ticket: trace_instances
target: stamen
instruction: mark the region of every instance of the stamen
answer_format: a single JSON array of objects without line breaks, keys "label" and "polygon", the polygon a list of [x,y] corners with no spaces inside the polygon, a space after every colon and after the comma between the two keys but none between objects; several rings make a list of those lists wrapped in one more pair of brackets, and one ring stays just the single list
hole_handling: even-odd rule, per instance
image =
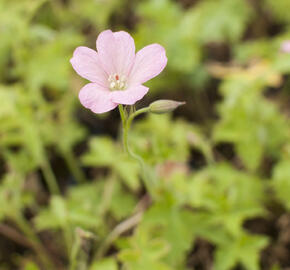
[{"label": "stamen", "polygon": [[123,75],[120,76],[119,74],[112,74],[114,75],[110,75],[108,79],[109,84],[109,88],[112,90],[123,90],[127,88],[126,77]]},{"label": "stamen", "polygon": [[116,83],[115,82],[111,82],[110,84],[110,88],[114,88],[116,85]]}]

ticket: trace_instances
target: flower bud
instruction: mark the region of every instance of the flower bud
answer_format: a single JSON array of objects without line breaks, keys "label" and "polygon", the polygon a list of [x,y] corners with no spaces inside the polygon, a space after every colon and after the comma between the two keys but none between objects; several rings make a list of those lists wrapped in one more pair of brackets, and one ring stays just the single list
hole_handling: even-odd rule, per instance
[{"label": "flower bud", "polygon": [[179,102],[172,100],[159,100],[152,102],[149,106],[149,112],[157,114],[161,114],[170,112],[174,110],[178,107],[185,104],[185,102]]}]

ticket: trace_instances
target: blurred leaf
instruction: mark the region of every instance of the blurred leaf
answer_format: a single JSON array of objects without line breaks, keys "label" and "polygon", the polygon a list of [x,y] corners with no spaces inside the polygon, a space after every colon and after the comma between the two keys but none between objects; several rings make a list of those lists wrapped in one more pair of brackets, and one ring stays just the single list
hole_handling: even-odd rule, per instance
[{"label": "blurred leaf", "polygon": [[26,264],[24,270],[40,270],[40,269],[35,263],[31,262],[30,262]]},{"label": "blurred leaf", "polygon": [[290,4],[289,1],[281,0],[264,0],[265,8],[274,15],[277,20],[281,21],[290,22],[287,10],[290,8]]},{"label": "blurred leaf", "polygon": [[0,202],[1,206],[0,213],[0,220],[7,218],[12,218],[17,217],[22,214],[22,210],[30,205],[34,202],[34,198],[30,192],[24,190],[24,179],[21,178],[21,176],[14,173],[8,173],[3,177],[0,188]]},{"label": "blurred leaf", "polygon": [[118,144],[114,143],[110,138],[106,137],[96,137],[91,139],[90,144],[90,151],[82,157],[83,162],[85,165],[98,166],[103,166],[112,168],[132,190],[138,190],[140,186],[139,177],[138,177],[140,169],[139,164],[125,153],[123,151]]},{"label": "blurred leaf", "polygon": [[114,216],[115,217],[120,220],[121,219],[126,217],[132,214],[137,202],[133,195],[127,192],[122,188],[120,184],[116,183],[118,184],[115,184],[114,189],[112,196],[112,202],[111,200],[110,210]]},{"label": "blurred leaf", "polygon": [[[32,48],[22,48],[22,55],[19,54],[19,61],[18,72],[22,74],[26,79],[27,84],[33,90],[44,86],[51,87],[55,89],[64,90],[68,88],[69,76],[71,73],[71,67],[69,60],[72,56],[71,52],[75,46],[80,43],[81,39],[77,34],[67,31],[60,34],[55,33],[52,38],[43,42]],[[29,53],[33,48],[33,54]]]},{"label": "blurred leaf", "polygon": [[220,270],[225,270],[232,269],[239,261],[247,269],[252,270],[256,270],[260,269],[259,264],[259,254],[261,250],[266,246],[268,242],[266,238],[261,236],[253,236],[246,234],[242,234],[238,239],[234,240],[230,240],[229,242],[219,246],[215,254],[215,269]]},{"label": "blurred leaf", "polygon": [[90,270],[118,270],[118,266],[116,261],[112,258],[108,258],[106,259],[100,260],[99,262],[93,263],[93,264],[90,268]]},{"label": "blurred leaf", "polygon": [[240,0],[208,0],[200,2],[196,7],[195,5],[189,12],[192,26],[187,28],[195,35],[196,39],[203,43],[212,42],[230,41],[233,42],[238,41],[241,37],[250,19],[251,11],[250,5],[246,1]]},{"label": "blurred leaf", "polygon": [[290,209],[290,203],[289,199],[290,189],[290,161],[287,159],[283,160],[282,160],[275,166],[273,176],[273,183],[272,181],[273,186],[278,198],[287,208],[288,209]]},{"label": "blurred leaf", "polygon": [[180,208],[173,204],[167,201],[157,203],[150,208],[144,216],[143,220],[140,226],[140,234],[142,233],[149,232],[153,235],[160,237],[166,241],[168,246],[167,256],[166,254],[165,260],[170,266],[180,268],[183,264],[186,253],[190,247],[194,237],[192,228],[194,225],[192,222],[191,214],[187,211]]},{"label": "blurred leaf", "polygon": [[254,78],[249,78],[246,80],[238,75],[232,75],[220,86],[225,99],[219,106],[219,112],[221,116],[221,120],[216,125],[214,132],[214,137],[217,142],[225,141],[234,143],[237,151],[244,164],[248,169],[253,170],[257,169],[260,164],[264,154],[274,155],[278,155],[286,137],[287,131],[285,118],[279,112],[274,104],[262,97],[261,92],[262,86],[266,83],[265,80],[268,77]]},{"label": "blurred leaf", "polygon": [[[168,57],[170,60],[168,63],[169,67],[176,70],[186,71],[188,72],[193,69],[196,64],[200,61],[201,55],[200,49],[198,45],[187,32],[187,23],[185,19],[180,6],[175,2],[168,0],[148,0],[150,1],[145,1],[138,6],[138,13],[142,20],[138,25],[137,32],[135,35],[136,43],[138,47],[142,47],[152,43],[152,41],[159,43],[165,47]],[[151,31],[153,27],[155,30]],[[170,79],[168,75],[167,79]]]},{"label": "blurred leaf", "polygon": [[132,143],[136,145],[136,148],[149,163],[157,163],[162,162],[166,160],[179,161],[179,162],[184,161],[188,158],[189,154],[189,144],[187,136],[191,128],[187,123],[181,120],[172,122],[169,115],[148,115],[144,121],[139,121],[135,126],[132,131],[131,139]]},{"label": "blurred leaf", "polygon": [[100,224],[100,208],[99,208],[101,200],[102,185],[98,184],[87,184],[80,187],[75,188],[70,190],[69,194],[67,199],[59,197],[53,197],[50,202],[50,205],[48,209],[43,209],[38,215],[35,219],[35,223],[38,229],[38,230],[53,229],[60,229],[65,227],[69,224],[72,228],[79,227],[90,230],[95,231]]},{"label": "blurred leaf", "polygon": [[190,184],[188,187],[188,192],[192,207],[201,208],[207,217],[209,222],[214,225],[223,225],[228,232],[233,235],[239,235],[243,230],[242,225],[244,220],[246,219],[264,214],[263,203],[265,195],[262,182],[259,178],[238,171],[225,164],[219,164],[219,165],[203,170],[198,174],[193,176]]},{"label": "blurred leaf", "polygon": [[102,29],[108,25],[110,17],[113,12],[118,12],[120,8],[121,10],[126,8],[122,6],[122,1],[114,0],[95,0],[97,1],[87,0],[81,1],[75,0],[71,0],[71,13],[65,12],[63,13],[67,16],[71,15],[70,21],[77,17],[79,20],[90,21],[93,25]]},{"label": "blurred leaf", "polygon": [[163,262],[162,259],[168,250],[168,246],[165,242],[158,238],[154,239],[150,239],[146,233],[137,231],[132,239],[129,240],[130,247],[121,251],[118,256],[120,260],[124,263],[125,269],[130,270],[144,270],[148,269],[157,270],[170,270],[172,269]]}]

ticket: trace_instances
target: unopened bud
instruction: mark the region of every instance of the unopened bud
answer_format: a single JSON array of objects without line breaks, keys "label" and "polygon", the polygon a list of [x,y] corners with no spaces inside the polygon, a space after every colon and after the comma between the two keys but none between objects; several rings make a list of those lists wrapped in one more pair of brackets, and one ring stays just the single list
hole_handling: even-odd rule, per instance
[{"label": "unopened bud", "polygon": [[149,112],[157,114],[161,114],[170,112],[174,110],[178,107],[185,104],[185,102],[180,102],[172,100],[159,100],[152,102],[149,106]]}]

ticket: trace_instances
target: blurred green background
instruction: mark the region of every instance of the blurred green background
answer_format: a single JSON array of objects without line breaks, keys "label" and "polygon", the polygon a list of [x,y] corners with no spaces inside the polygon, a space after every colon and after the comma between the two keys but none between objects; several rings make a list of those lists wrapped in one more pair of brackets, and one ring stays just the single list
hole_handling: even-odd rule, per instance
[{"label": "blurred green background", "polygon": [[[0,270],[49,270],[227,270],[290,269],[290,127],[289,123],[290,87],[290,54],[281,50],[282,43],[290,39],[290,0],[58,0],[0,0],[0,256]],[[136,107],[140,108],[159,98],[187,101],[171,115],[148,115],[137,120],[131,129],[130,142],[134,151],[143,157],[157,181],[149,190],[143,184],[139,164],[124,154],[120,140],[120,120],[117,110],[103,115],[96,115],[81,106],[77,96],[80,89],[86,82],[75,73],[69,61],[76,46],[85,46],[95,49],[96,36],[105,29],[128,31],[134,37],[137,49],[152,43],[159,43],[167,49],[168,65],[161,75],[149,82],[150,92]]]}]

